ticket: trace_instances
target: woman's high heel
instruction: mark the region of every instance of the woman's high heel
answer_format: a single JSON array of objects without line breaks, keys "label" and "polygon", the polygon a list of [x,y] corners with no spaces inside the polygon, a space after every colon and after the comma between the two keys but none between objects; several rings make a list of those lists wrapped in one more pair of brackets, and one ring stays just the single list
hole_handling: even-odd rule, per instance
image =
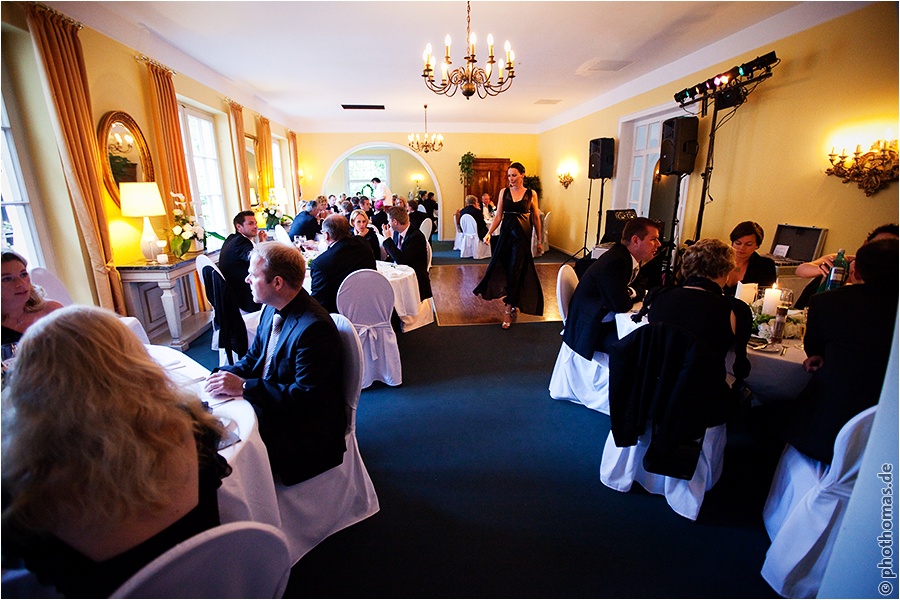
[{"label": "woman's high heel", "polygon": [[502,329],[506,330],[510,328],[511,324],[516,321],[517,308],[513,307],[508,307],[504,314],[504,320],[501,325]]}]

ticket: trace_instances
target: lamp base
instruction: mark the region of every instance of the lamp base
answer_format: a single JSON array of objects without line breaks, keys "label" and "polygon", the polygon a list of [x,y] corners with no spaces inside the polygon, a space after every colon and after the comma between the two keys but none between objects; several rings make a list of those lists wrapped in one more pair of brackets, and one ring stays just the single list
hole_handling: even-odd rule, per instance
[{"label": "lamp base", "polygon": [[149,217],[144,217],[144,225],[141,243],[141,250],[148,262],[156,262],[156,258],[159,253],[158,238],[150,223]]}]

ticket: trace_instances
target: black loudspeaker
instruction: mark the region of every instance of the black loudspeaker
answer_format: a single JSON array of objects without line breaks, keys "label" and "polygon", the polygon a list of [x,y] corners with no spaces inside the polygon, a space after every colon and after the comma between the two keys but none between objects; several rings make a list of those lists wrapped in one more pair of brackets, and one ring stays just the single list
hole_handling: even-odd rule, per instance
[{"label": "black loudspeaker", "polygon": [[615,153],[615,143],[613,138],[598,138],[590,141],[590,151],[588,175],[589,179],[607,179],[612,177],[613,173]]},{"label": "black loudspeaker", "polygon": [[605,232],[603,237],[600,243],[617,242],[621,241],[623,229],[628,221],[637,217],[636,211],[630,209],[625,210],[607,210]]},{"label": "black loudspeaker", "polygon": [[686,116],[669,119],[663,122],[659,164],[661,174],[665,175],[678,174],[688,174],[693,172],[696,158],[699,148],[697,141],[699,118],[691,116]]}]

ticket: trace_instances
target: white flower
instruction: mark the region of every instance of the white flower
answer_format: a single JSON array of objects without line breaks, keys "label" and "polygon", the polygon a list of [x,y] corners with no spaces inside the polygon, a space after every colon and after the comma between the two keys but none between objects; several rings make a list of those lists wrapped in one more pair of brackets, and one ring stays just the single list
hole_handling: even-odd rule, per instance
[{"label": "white flower", "polygon": [[761,323],[759,326],[759,331],[758,336],[767,340],[770,340],[773,334],[773,326],[769,323]]},{"label": "white flower", "polygon": [[179,225],[175,225],[172,230],[174,235],[180,235],[182,232],[182,227]]},{"label": "white flower", "polygon": [[196,235],[198,239],[205,237],[205,231],[202,227],[196,226],[193,230]]},{"label": "white flower", "polygon": [[281,211],[276,211],[275,214],[276,217],[280,219],[283,215]]},{"label": "white flower", "polygon": [[191,233],[193,231],[193,227],[191,223],[185,223],[183,227],[183,231],[187,233]]},{"label": "white flower", "polygon": [[191,239],[192,235],[192,233],[188,231],[184,231],[181,233],[181,237],[186,240],[187,240]]},{"label": "white flower", "polygon": [[173,215],[177,216],[181,216],[184,215],[184,211],[182,209],[176,208],[174,209],[173,210]]}]

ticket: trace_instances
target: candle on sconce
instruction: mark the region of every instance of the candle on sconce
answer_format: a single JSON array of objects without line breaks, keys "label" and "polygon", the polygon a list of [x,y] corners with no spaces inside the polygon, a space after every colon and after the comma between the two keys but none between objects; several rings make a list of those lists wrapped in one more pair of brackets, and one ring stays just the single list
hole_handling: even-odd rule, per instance
[{"label": "candle on sconce", "polygon": [[167,264],[168,262],[168,255],[166,254],[161,254],[157,255],[157,262],[160,264]]},{"label": "candle on sconce", "polygon": [[762,310],[762,314],[774,315],[781,300],[781,290],[774,286],[770,288],[765,289]]}]

